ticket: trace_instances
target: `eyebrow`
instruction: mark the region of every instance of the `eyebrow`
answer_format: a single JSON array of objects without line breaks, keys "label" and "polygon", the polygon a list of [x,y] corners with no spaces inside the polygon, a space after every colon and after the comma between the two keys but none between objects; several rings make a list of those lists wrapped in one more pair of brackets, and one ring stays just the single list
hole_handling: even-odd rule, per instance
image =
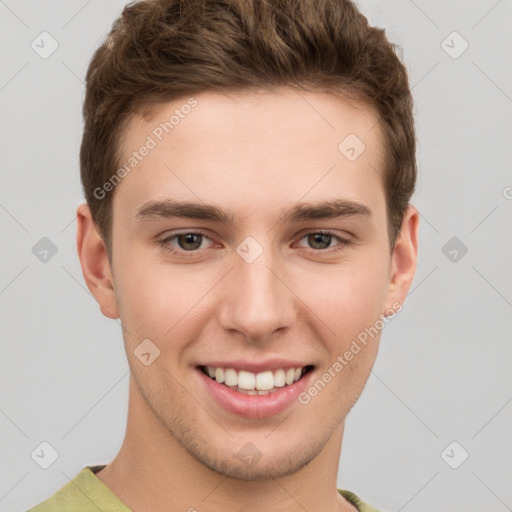
[{"label": "eyebrow", "polygon": [[[207,220],[232,225],[236,224],[237,217],[233,212],[223,210],[213,205],[201,203],[176,201],[171,199],[163,201],[151,201],[143,205],[138,211],[135,216],[137,220],[142,221],[157,218],[182,218]],[[287,222],[291,223],[308,220],[318,220],[354,216],[362,216],[371,217],[372,212],[366,205],[353,201],[341,199],[335,199],[312,203],[299,203],[290,209],[281,212],[278,222]]]}]

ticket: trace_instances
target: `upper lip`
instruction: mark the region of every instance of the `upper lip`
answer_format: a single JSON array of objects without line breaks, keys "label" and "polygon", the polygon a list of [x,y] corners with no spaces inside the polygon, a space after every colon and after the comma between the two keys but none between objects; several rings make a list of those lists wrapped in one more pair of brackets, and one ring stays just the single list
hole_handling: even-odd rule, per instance
[{"label": "upper lip", "polygon": [[258,373],[271,370],[294,368],[301,368],[307,366],[313,366],[311,363],[281,359],[275,359],[257,362],[244,360],[221,361],[217,360],[199,363],[197,366],[216,367],[227,369],[228,368],[233,368],[236,370],[242,370],[254,373]]}]

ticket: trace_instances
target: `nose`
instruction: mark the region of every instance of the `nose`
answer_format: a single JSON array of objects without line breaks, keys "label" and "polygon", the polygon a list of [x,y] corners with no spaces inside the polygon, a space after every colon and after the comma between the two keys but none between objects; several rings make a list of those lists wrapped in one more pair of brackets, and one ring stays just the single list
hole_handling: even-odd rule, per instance
[{"label": "nose", "polygon": [[243,334],[246,339],[255,342],[263,341],[279,330],[284,330],[292,326],[296,316],[296,298],[287,283],[283,262],[278,261],[280,257],[266,247],[256,260],[249,263],[236,253],[234,257],[234,267],[228,274],[218,315],[219,322],[225,330],[237,331]]}]

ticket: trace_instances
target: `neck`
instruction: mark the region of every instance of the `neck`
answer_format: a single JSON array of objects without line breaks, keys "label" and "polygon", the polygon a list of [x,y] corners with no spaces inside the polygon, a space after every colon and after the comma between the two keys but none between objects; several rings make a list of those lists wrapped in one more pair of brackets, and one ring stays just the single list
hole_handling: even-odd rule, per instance
[{"label": "neck", "polygon": [[154,415],[145,402],[131,375],[127,428],[122,447],[114,460],[96,475],[131,510],[159,512],[189,511],[210,512],[221,510],[228,512],[243,510],[265,510],[269,512],[297,512],[305,510],[322,510],[330,512],[352,512],[357,510],[337,492],[337,473],[344,427],[342,422],[323,449],[312,461],[297,472],[276,479],[253,481],[238,480],[213,471],[193,457]]}]

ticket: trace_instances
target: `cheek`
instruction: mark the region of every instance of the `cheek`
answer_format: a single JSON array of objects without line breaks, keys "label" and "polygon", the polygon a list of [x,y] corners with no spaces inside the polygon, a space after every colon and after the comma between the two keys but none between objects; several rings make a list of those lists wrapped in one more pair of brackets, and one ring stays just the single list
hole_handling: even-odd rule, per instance
[{"label": "cheek", "polygon": [[[173,325],[173,319],[178,313],[175,308],[181,304],[176,298],[180,296],[176,288],[181,287],[180,283],[175,283],[163,277],[162,269],[154,264],[149,264],[144,260],[143,253],[139,254],[132,248],[129,253],[128,257],[119,258],[115,270],[116,295],[122,322],[130,338],[144,338],[157,339]],[[122,255],[122,249],[118,250]]]},{"label": "cheek", "polygon": [[170,342],[175,349],[182,339],[182,346],[187,338],[186,333],[200,324],[196,316],[208,301],[206,295],[218,279],[217,275],[206,275],[198,276],[198,272],[193,270],[192,266],[175,266],[159,263],[146,263],[151,260],[142,250],[139,255],[133,250],[130,256],[119,263],[116,274],[117,281],[116,286],[116,294],[120,308],[121,320],[131,344],[136,344],[147,337],[164,349]]},{"label": "cheek", "polygon": [[329,339],[334,338],[338,344],[342,339],[346,341],[356,336],[364,329],[374,324],[384,310],[388,287],[388,266],[386,260],[373,257],[373,251],[358,255],[357,261],[346,261],[342,263],[315,267],[309,272],[302,272],[299,278],[295,277],[298,295],[326,326],[326,332]]}]

